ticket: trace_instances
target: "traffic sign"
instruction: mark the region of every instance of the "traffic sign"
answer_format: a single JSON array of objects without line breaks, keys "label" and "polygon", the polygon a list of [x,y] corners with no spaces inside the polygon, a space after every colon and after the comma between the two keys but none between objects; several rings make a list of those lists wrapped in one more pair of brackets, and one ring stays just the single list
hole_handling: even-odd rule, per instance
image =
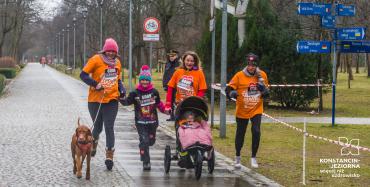
[{"label": "traffic sign", "polygon": [[334,23],[336,23],[335,20],[336,19],[335,16],[329,15],[325,15],[327,16],[322,16],[321,21],[322,27],[329,29],[334,29],[336,24]]},{"label": "traffic sign", "polygon": [[330,15],[331,13],[331,9],[332,5],[331,4],[313,3],[298,3],[298,14],[305,15]]},{"label": "traffic sign", "polygon": [[339,48],[340,52],[345,53],[370,53],[370,41],[342,41],[339,46]]},{"label": "traffic sign", "polygon": [[143,34],[143,40],[146,41],[153,41],[151,42],[155,41],[159,41],[160,37],[159,38],[159,34]]},{"label": "traffic sign", "polygon": [[144,20],[143,29],[144,27],[144,32],[148,34],[157,34],[159,32],[160,28],[160,23],[158,19],[153,17],[149,17]]},{"label": "traffic sign", "polygon": [[338,4],[336,7],[336,14],[339,16],[354,16],[356,11],[355,12],[355,7],[354,5],[350,5]]},{"label": "traffic sign", "polygon": [[298,53],[330,53],[331,51],[331,42],[327,41],[298,41],[296,48]]},{"label": "traffic sign", "polygon": [[350,28],[338,28],[336,32],[336,36],[338,40],[361,40],[365,39],[365,34],[366,28],[364,27],[354,27]]}]

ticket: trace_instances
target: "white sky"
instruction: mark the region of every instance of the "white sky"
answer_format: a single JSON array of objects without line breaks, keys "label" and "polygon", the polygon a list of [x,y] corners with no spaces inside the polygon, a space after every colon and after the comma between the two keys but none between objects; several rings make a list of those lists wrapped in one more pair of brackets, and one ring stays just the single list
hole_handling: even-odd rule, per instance
[{"label": "white sky", "polygon": [[40,14],[43,19],[51,19],[54,15],[52,14],[56,13],[55,9],[62,3],[62,0],[37,0],[37,3],[41,5],[43,8],[44,9]]}]

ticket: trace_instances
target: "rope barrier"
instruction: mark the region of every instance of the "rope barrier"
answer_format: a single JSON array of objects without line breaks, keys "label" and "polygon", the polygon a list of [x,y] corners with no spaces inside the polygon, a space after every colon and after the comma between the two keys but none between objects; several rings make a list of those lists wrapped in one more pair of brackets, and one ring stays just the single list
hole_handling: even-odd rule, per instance
[{"label": "rope barrier", "polygon": [[[370,149],[365,147],[352,145],[352,144],[345,143],[327,138],[311,134],[306,132],[306,133],[304,132],[304,130],[296,127],[280,120],[273,117],[265,113],[262,113],[262,115],[274,121],[284,125],[289,128],[293,129],[301,133],[304,133],[305,135],[314,139],[322,140],[327,142],[342,146],[343,147],[351,148],[355,148],[359,150],[366,151],[370,152]],[[213,86],[212,84],[212,88],[218,90],[223,91],[219,88],[216,87],[218,86]],[[225,91],[224,90],[221,94],[226,95]],[[236,101],[234,98],[231,100]]]},{"label": "rope barrier", "polygon": [[[330,87],[333,85],[329,84],[271,84],[267,86],[270,87],[275,87],[273,88],[278,87]],[[219,83],[215,83],[210,86],[215,89],[219,89],[221,88],[221,84]],[[228,86],[228,85],[229,84],[225,85]]]}]

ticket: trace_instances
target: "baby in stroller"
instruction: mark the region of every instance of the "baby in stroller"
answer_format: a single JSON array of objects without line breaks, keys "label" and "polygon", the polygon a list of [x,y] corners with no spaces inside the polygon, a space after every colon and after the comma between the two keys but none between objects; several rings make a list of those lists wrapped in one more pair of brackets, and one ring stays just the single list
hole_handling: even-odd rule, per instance
[{"label": "baby in stroller", "polygon": [[205,120],[204,120],[199,116],[196,117],[194,112],[190,111],[186,111],[183,116],[185,118],[179,121],[178,136],[181,145],[181,149],[185,150],[189,147],[196,144],[212,146],[212,139],[211,130],[209,126]]}]

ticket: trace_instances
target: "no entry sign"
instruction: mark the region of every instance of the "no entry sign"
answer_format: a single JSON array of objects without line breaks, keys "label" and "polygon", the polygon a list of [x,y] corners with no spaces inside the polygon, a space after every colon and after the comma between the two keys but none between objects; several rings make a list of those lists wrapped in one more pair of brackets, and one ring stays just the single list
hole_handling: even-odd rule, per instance
[{"label": "no entry sign", "polygon": [[148,17],[150,18],[146,18],[144,21],[143,28],[144,26],[144,32],[148,34],[158,34],[158,33],[160,29],[160,23],[158,19],[153,17]]}]

